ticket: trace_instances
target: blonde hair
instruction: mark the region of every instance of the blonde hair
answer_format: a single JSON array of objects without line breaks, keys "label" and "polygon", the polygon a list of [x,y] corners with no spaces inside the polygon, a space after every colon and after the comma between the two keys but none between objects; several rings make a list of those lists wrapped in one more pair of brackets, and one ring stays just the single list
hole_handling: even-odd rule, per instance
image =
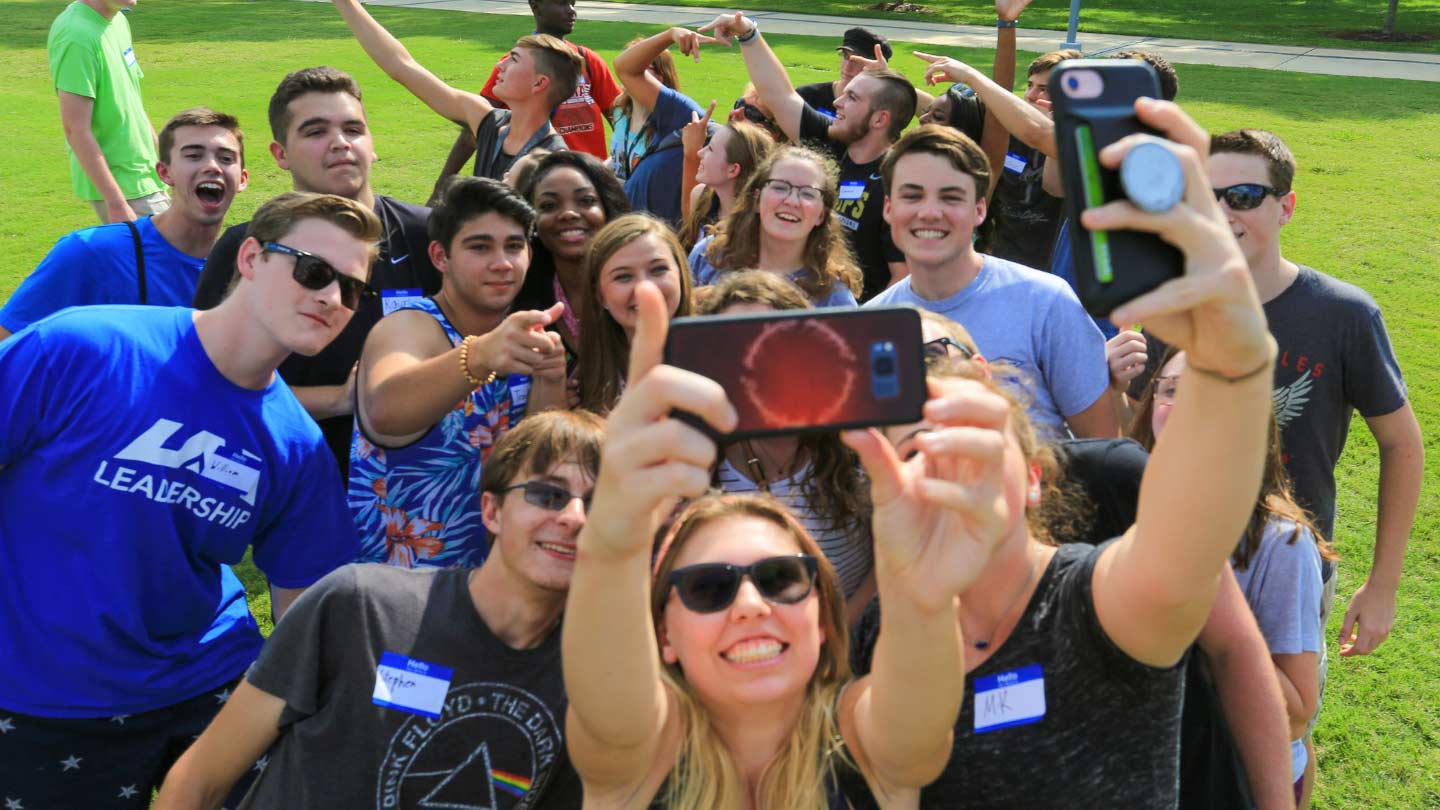
[{"label": "blonde hair", "polygon": [[629,342],[623,329],[600,303],[599,286],[604,266],[619,249],[644,236],[653,235],[669,248],[679,274],[680,300],[672,317],[689,316],[692,311],[692,281],[686,254],[670,226],[649,214],[635,213],[622,216],[609,222],[592,238],[583,266],[584,292],[579,301],[578,314],[580,320],[579,355],[580,407],[604,415],[611,409],[619,399],[629,355]]},{"label": "blonde hair", "polygon": [[[680,514],[661,549],[651,592],[652,618],[657,628],[662,624],[670,590],[669,580],[680,551],[702,526],[729,517],[751,517],[770,522],[792,537],[802,552],[818,559],[817,589],[820,602],[820,627],[826,634],[817,666],[808,684],[801,715],[782,746],[762,774],[755,799],[758,807],[791,810],[826,810],[828,789],[835,781],[837,765],[849,763],[840,732],[836,708],[842,688],[850,679],[844,597],[837,574],[803,526],[776,499],[764,494],[708,496],[693,502]],[[706,710],[689,685],[679,665],[664,664],[661,679],[675,696],[682,729],[681,744],[661,798],[670,810],[709,810],[745,806],[744,783],[733,756],[710,724]]]},{"label": "blonde hair", "polygon": [[824,297],[839,283],[857,296],[862,292],[862,276],[837,218],[833,211],[838,195],[838,169],[830,158],[808,147],[792,145],[776,147],[754,172],[735,198],[734,208],[719,228],[707,252],[707,259],[717,268],[731,270],[755,268],[759,263],[761,232],[758,199],[778,163],[789,159],[807,161],[819,168],[822,179],[822,204],[825,214],[807,237],[804,253],[805,269],[797,283],[812,300]]}]

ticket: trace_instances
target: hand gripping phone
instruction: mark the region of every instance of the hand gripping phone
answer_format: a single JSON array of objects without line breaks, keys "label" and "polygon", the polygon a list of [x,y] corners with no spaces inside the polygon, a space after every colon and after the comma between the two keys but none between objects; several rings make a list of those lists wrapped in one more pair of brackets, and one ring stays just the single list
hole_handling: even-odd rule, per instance
[{"label": "hand gripping phone", "polygon": [[[1064,60],[1051,71],[1049,85],[1065,198],[1078,295],[1089,313],[1102,318],[1118,306],[1183,274],[1183,256],[1177,249],[1154,234],[1128,230],[1090,231],[1079,224],[1082,211],[1127,197],[1118,171],[1102,168],[1097,157],[1101,149],[1135,132],[1156,134],[1137,119],[1133,104],[1138,97],[1160,98],[1159,79],[1151,66],[1140,60],[1122,59]],[[1180,182],[1183,195],[1183,176],[1173,172],[1155,175],[1149,184]],[[1146,185],[1128,177],[1130,188]],[[1178,199],[1175,188],[1162,189]]]},{"label": "hand gripping phone", "polygon": [[[842,308],[736,315],[677,318],[670,325],[664,355],[665,363],[697,373],[721,383],[740,417],[733,433],[718,435],[706,425],[703,429],[719,441],[919,422],[927,395],[920,316],[912,307],[856,309]],[[700,426],[693,416],[686,419]]]}]

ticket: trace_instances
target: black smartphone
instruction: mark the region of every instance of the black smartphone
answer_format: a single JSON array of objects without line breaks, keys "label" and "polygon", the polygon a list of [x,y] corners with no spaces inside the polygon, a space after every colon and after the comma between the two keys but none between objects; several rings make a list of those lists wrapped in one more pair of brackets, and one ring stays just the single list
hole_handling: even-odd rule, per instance
[{"label": "black smartphone", "polygon": [[1083,305],[1093,316],[1104,317],[1118,306],[1182,274],[1184,265],[1180,251],[1154,234],[1128,230],[1089,231],[1079,221],[1082,211],[1125,197],[1119,172],[1100,166],[1098,151],[1126,136],[1138,133],[1158,134],[1140,122],[1134,112],[1134,101],[1141,97],[1161,98],[1158,76],[1150,65],[1135,59],[1062,60],[1051,72],[1048,83],[1058,148],[1078,294]]},{"label": "black smartphone", "polygon": [[730,434],[717,435],[706,426],[705,430],[720,441],[919,422],[927,395],[919,311],[908,306],[870,309],[844,308],[679,318],[670,323],[664,358],[666,364],[689,370],[719,382],[738,411],[738,425]]}]

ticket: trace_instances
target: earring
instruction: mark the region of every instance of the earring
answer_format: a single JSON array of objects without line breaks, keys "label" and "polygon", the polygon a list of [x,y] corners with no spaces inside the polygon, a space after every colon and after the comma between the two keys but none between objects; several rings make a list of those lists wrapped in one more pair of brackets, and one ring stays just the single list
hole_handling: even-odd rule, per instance
[{"label": "earring", "polygon": [[1041,493],[1038,487],[1034,487],[1029,490],[1027,497],[1028,505],[1032,507],[1038,506],[1041,499]]}]

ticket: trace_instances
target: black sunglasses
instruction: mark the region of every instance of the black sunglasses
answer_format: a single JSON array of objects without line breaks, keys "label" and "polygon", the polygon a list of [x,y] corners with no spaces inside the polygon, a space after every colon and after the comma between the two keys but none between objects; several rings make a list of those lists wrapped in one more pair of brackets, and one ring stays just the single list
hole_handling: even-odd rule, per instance
[{"label": "black sunglasses", "polygon": [[571,501],[577,499],[581,500],[584,511],[588,514],[591,503],[590,497],[574,494],[563,488],[543,481],[534,480],[508,487],[505,491],[523,490],[523,496],[526,502],[539,508],[558,512],[566,508]]},{"label": "black sunglasses", "polygon": [[1217,201],[1223,201],[1231,210],[1238,211],[1252,210],[1262,204],[1266,196],[1283,196],[1286,192],[1275,188],[1256,183],[1242,183],[1223,188],[1212,188]]},{"label": "black sunglasses", "polygon": [[767,125],[769,121],[768,117],[757,107],[749,103],[742,97],[735,101],[732,110],[743,110],[744,117],[750,122],[763,125]]},{"label": "black sunglasses", "polygon": [[364,281],[338,271],[322,258],[310,253],[275,242],[266,242],[261,245],[264,251],[288,255],[295,258],[293,277],[296,282],[310,290],[322,290],[338,280],[341,296],[341,305],[354,312],[361,300],[374,297],[375,291]]},{"label": "black sunglasses", "polygon": [[924,361],[927,367],[932,367],[947,361],[950,357],[949,349],[953,348],[958,351],[962,358],[968,360],[973,359],[976,353],[973,349],[954,339],[947,336],[928,341],[923,344]]},{"label": "black sunglasses", "polygon": [[762,597],[771,603],[794,604],[806,599],[813,589],[818,570],[817,558],[808,555],[798,554],[766,558],[744,566],[725,563],[702,563],[678,569],[671,573],[671,585],[686,608],[697,613],[712,613],[724,610],[734,602],[743,578],[748,576]]}]

